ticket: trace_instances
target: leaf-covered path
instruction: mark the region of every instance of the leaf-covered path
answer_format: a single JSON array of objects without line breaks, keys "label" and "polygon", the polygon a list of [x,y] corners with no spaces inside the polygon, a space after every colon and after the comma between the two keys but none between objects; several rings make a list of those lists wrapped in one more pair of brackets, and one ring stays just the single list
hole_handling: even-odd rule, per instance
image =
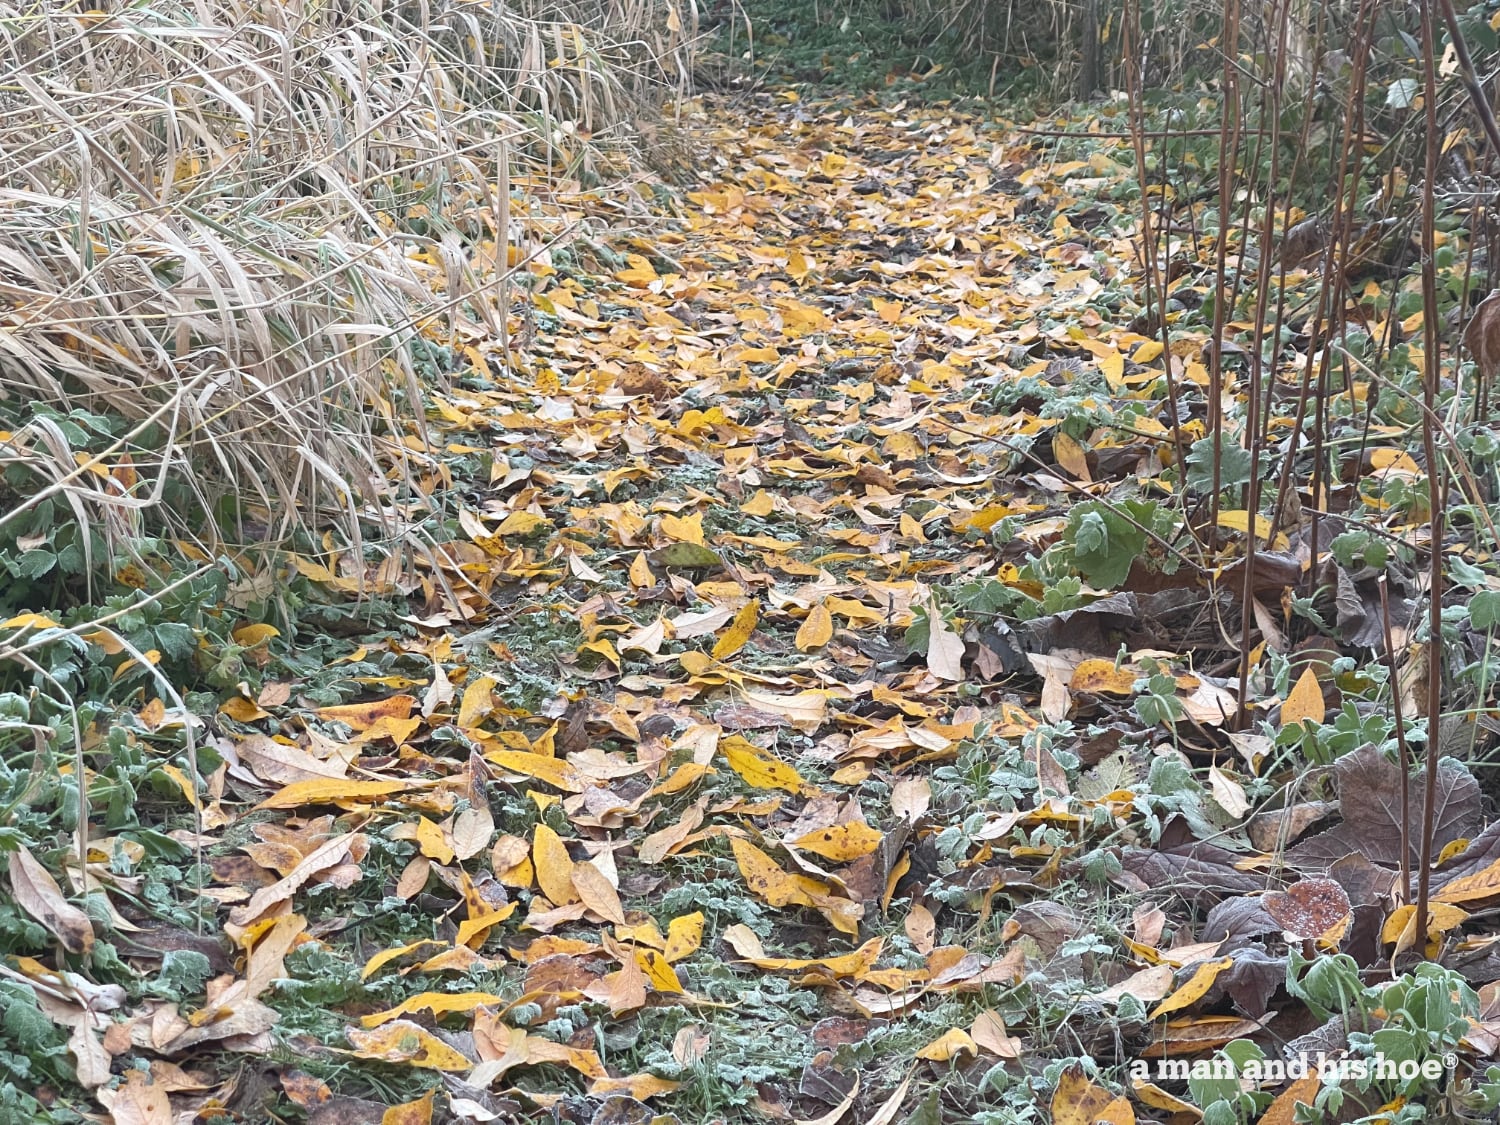
[{"label": "leaf-covered path", "polygon": [[[786,95],[691,111],[703,183],[659,196],[652,225],[587,259],[539,250],[507,341],[464,314],[426,327],[435,369],[428,438],[406,435],[422,488],[445,509],[405,571],[359,568],[348,552],[293,560],[300,580],[336,599],[362,583],[399,608],[327,670],[298,680],[269,661],[263,633],[241,638],[267,678],[224,706],[204,814],[213,885],[240,962],[213,958],[206,1002],[166,985],[102,1037],[105,1059],[157,1058],[156,1078],[133,1075],[112,1097],[202,1104],[187,1070],[220,1046],[251,1052],[253,1080],[221,1093],[249,1120],[303,1112],[314,1122],[429,1120],[957,1122],[1192,1120],[1186,1083],[1128,1082],[1124,1066],[1153,1054],[1189,1057],[1239,1038],[1275,1045],[1318,1030],[1334,1007],[1316,988],[1285,1012],[1288,959],[1341,926],[1378,950],[1392,826],[1363,806],[1285,869],[1269,856],[1331,814],[1340,787],[1389,792],[1393,766],[1365,748],[1344,756],[1315,801],[1293,788],[1277,811],[1246,818],[1273,790],[1258,774],[1284,747],[1223,729],[1236,710],[1242,510],[1218,512],[1219,583],[1183,544],[1164,397],[1164,358],[1186,399],[1201,402],[1207,333],[1179,325],[1169,357],[1140,307],[1126,142],[1096,139],[1078,153],[948,107],[802,103]],[[1479,837],[1435,885],[1454,903],[1484,899],[1490,847],[1472,777],[1448,774],[1441,843]],[[1317,673],[1290,692],[1281,672],[1252,682],[1254,718],[1325,718]],[[1298,581],[1305,558],[1283,528],[1265,555]],[[1275,641],[1286,610],[1268,579],[1261,639]],[[1282,1122],[1315,1086],[1269,1087]],[[1358,877],[1325,873],[1365,846]],[[1201,417],[1184,404],[1186,441],[1203,436]],[[434,258],[434,285],[459,276]]]}]

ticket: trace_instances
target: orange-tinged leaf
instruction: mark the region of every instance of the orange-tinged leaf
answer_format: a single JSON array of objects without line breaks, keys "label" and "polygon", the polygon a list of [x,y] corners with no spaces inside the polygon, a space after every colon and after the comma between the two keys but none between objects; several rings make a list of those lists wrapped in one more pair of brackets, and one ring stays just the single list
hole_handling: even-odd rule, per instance
[{"label": "orange-tinged leaf", "polygon": [[735,734],[721,741],[719,749],[732,769],[750,786],[761,789],[779,789],[795,794],[806,792],[808,787],[795,768],[771,756],[742,737]]},{"label": "orange-tinged leaf", "polygon": [[815,650],[827,644],[833,635],[834,625],[832,615],[824,603],[820,602],[813,606],[799,628],[795,638],[795,644],[799,651],[807,652]]},{"label": "orange-tinged leaf", "polygon": [[436,1016],[454,1013],[467,1013],[482,1005],[504,1004],[503,998],[490,993],[473,991],[460,993],[425,992],[409,998],[394,1008],[361,1016],[361,1024],[366,1028],[373,1028],[413,1012],[426,1011]]},{"label": "orange-tinged leaf", "polygon": [[353,1046],[356,1057],[429,1069],[448,1071],[467,1071],[474,1067],[473,1061],[414,1022],[403,1020],[393,1020],[373,1029],[348,1028],[346,1033]]},{"label": "orange-tinged leaf", "polygon": [[388,1108],[384,1112],[381,1119],[381,1125],[431,1125],[435,1092],[429,1089],[421,1098]]},{"label": "orange-tinged leaf", "polygon": [[1080,662],[1074,670],[1068,685],[1070,690],[1130,696],[1134,694],[1134,684],[1140,677],[1139,671],[1116,666],[1114,661],[1092,658]]},{"label": "orange-tinged leaf", "polygon": [[1113,1094],[1089,1080],[1079,1065],[1075,1064],[1064,1071],[1051,1100],[1050,1108],[1053,1125],[1135,1125],[1135,1115],[1127,1099]]},{"label": "orange-tinged leaf", "polygon": [[572,887],[583,904],[595,913],[617,925],[625,925],[624,911],[617,891],[604,874],[594,864],[585,862],[574,865],[571,874]]},{"label": "orange-tinged leaf", "polygon": [[294,809],[313,804],[345,804],[367,802],[405,792],[409,786],[404,782],[364,781],[328,778],[291,782],[277,793],[258,804],[256,809]]},{"label": "orange-tinged leaf", "polygon": [[836,862],[848,862],[869,854],[879,847],[882,837],[880,832],[866,823],[856,821],[811,831],[793,841],[794,846]]},{"label": "orange-tinged leaf", "polygon": [[1324,695],[1313,668],[1310,664],[1303,672],[1289,693],[1281,708],[1281,726],[1285,727],[1307,721],[1322,723],[1326,713]]},{"label": "orange-tinged leaf", "polygon": [[594,1079],[589,1086],[589,1094],[596,1097],[616,1093],[623,1093],[639,1102],[657,1096],[675,1091],[682,1086],[681,1082],[665,1079],[646,1072],[618,1078],[602,1077]]},{"label": "orange-tinged leaf", "polygon": [[1298,1105],[1313,1106],[1321,1087],[1321,1076],[1315,1071],[1294,1081],[1276,1097],[1258,1121],[1258,1125],[1295,1125],[1298,1119],[1296,1111]]},{"label": "orange-tinged leaf", "polygon": [[802,905],[811,907],[812,901],[807,892],[793,877],[783,870],[766,854],[747,841],[734,836],[730,842],[740,871],[750,889],[773,906]]},{"label": "orange-tinged leaf", "polygon": [[370,702],[321,707],[314,713],[321,719],[343,723],[356,731],[362,731],[372,726],[382,718],[408,719],[417,701],[412,695],[397,695]]},{"label": "orange-tinged leaf", "polygon": [[1451,880],[1433,894],[1433,901],[1452,903],[1471,902],[1500,897],[1500,859],[1470,875]]},{"label": "orange-tinged leaf", "polygon": [[572,881],[575,866],[568,853],[566,846],[556,832],[544,824],[538,823],[534,829],[532,856],[538,884],[548,899],[555,905],[560,906],[580,900]]},{"label": "orange-tinged leaf", "polygon": [[1217,960],[1201,963],[1188,980],[1154,1008],[1150,1014],[1151,1019],[1189,1007],[1205,995],[1219,975],[1234,964],[1234,958],[1225,957]]},{"label": "orange-tinged leaf", "polygon": [[759,599],[752,599],[738,612],[729,626],[717,639],[712,650],[712,656],[717,660],[722,660],[743,648],[753,634],[758,622],[760,603]]}]

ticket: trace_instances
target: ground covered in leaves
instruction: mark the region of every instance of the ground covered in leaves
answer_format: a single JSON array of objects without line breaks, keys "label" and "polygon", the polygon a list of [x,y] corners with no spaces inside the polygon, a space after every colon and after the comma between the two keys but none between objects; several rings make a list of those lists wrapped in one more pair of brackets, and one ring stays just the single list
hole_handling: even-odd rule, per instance
[{"label": "ground covered in leaves", "polygon": [[[1237,697],[1246,512],[1228,500],[1204,516],[1207,246],[1181,245],[1169,353],[1138,295],[1137,196],[1127,141],[1059,142],[945,106],[803,102],[784,94],[687,109],[704,182],[658,195],[659,221],[634,237],[541,252],[506,339],[462,313],[428,327],[428,432],[403,435],[422,490],[446,510],[403,555],[376,565],[330,542],[254,577],[296,604],[302,635],[245,620],[235,635],[242,681],[200,735],[201,785],[159,700],[108,732],[107,750],[152,764],[142,826],[91,840],[88,913],[71,903],[31,851],[13,852],[6,974],[7,1004],[4,1061],[59,1121],[84,1087],[122,1124],[179,1120],[697,1122],[1292,1121],[1299,1100],[1338,1120],[1419,1110],[1483,1120],[1498,1094],[1482,1077],[1500,1037],[1486,905],[1500,899],[1500,840],[1470,768],[1452,759],[1440,771],[1433,963],[1411,973],[1412,920],[1390,906],[1402,845],[1386,668],[1374,659],[1376,548],[1390,542],[1400,643],[1420,601],[1415,530],[1376,502],[1420,478],[1398,418],[1381,416],[1338,501],[1382,530],[1325,553],[1314,597],[1304,513],[1257,517],[1255,672]],[[1440,1079],[1276,1076],[1249,1092],[1220,1076],[1161,1073],[1157,1061],[1207,1059],[1228,1043],[1236,1061],[1326,1052],[1442,1061]],[[1368,385],[1348,388],[1347,425],[1369,426]],[[228,942],[194,924],[198,884]],[[1165,406],[1168,370],[1180,395],[1178,436]]]}]

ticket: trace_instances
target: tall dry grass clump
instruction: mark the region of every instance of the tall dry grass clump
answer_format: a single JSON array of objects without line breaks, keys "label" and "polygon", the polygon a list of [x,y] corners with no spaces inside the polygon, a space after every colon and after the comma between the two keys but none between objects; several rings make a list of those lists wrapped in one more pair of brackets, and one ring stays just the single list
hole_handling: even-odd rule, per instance
[{"label": "tall dry grass clump", "polygon": [[[690,0],[499,4],[438,0],[164,0],[148,5],[0,2],[0,432],[0,545],[46,500],[117,543],[153,527],[218,545],[214,513],[258,507],[265,513],[255,537],[279,541],[296,529],[340,525],[348,542],[389,510],[405,421],[421,421],[421,392],[412,358],[416,326],[457,309],[490,323],[506,315],[493,274],[435,294],[411,264],[414,252],[461,264],[475,238],[489,238],[489,261],[511,261],[501,250],[546,213],[518,187],[607,174],[627,164],[635,128],[681,74],[693,30]],[[446,228],[443,208],[453,193],[468,193],[483,230]],[[114,422],[83,441],[68,412],[94,413]]]}]

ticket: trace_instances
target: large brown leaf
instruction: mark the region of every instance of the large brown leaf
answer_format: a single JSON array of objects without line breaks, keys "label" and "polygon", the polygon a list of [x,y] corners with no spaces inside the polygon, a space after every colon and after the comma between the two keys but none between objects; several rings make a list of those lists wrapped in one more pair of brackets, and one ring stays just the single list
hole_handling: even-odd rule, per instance
[{"label": "large brown leaf", "polygon": [[[1373,747],[1367,745],[1339,759],[1333,766],[1344,822],[1287,850],[1287,861],[1302,871],[1326,871],[1332,864],[1350,854],[1361,854],[1375,864],[1393,868],[1399,866],[1402,821],[1399,767]],[[1481,797],[1478,783],[1464,766],[1452,760],[1444,760],[1439,766],[1435,796],[1434,851],[1480,829]],[[1410,799],[1413,821],[1410,830],[1411,860],[1418,860],[1419,820],[1426,780],[1419,776],[1411,779]]]}]

